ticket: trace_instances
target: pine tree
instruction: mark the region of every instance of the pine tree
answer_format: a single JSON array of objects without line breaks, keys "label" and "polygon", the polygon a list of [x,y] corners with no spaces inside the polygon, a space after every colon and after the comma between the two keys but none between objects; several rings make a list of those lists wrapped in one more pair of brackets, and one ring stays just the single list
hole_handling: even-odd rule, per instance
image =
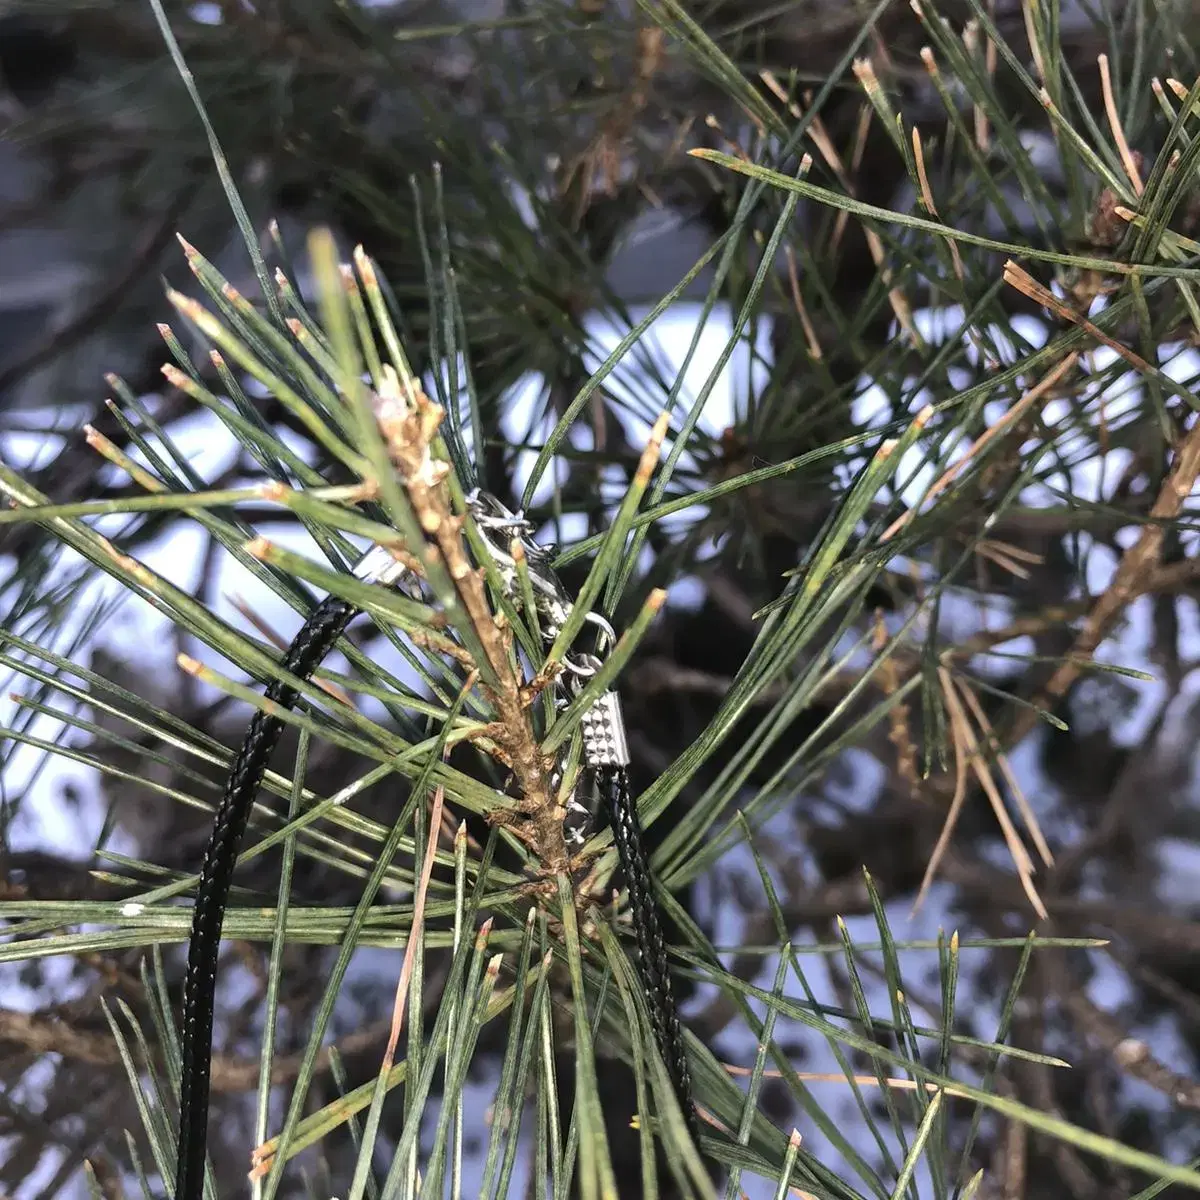
[{"label": "pine tree", "polygon": [[[34,997],[1,1002],[3,1193],[53,1195],[81,1176],[105,1197],[172,1174],[182,944],[211,812],[246,724],[294,629],[326,591],[365,610],[293,711],[254,812],[226,923],[210,1140],[218,1196],[241,1194],[255,1145],[256,1196],[434,1193],[473,1161],[495,1197],[547,1178],[558,1195],[708,1195],[710,1171],[731,1194],[1132,1196],[1151,1179],[1197,1187],[1196,1144],[1194,897],[1162,887],[1163,848],[1192,846],[1186,634],[1196,563],[1189,515],[1200,456],[1195,420],[1197,74],[1189,8],[1130,4],[1098,14],[965,3],[828,7],[536,5],[468,15],[437,5],[30,3],[0,9],[7,140],[29,182],[0,215],[4,237],[51,227],[64,242],[63,303],[42,331],[11,333],[0,361],[4,664],[12,693],[4,755],[3,977]],[[622,636],[608,676],[624,698],[635,793],[658,884],[702,1127],[698,1158],[655,1045],[611,829],[601,820],[574,861],[556,838],[557,769],[513,765],[569,746],[579,711],[553,712],[529,615],[487,564],[472,526],[437,525],[477,483],[529,518],[570,595],[585,596]],[[106,815],[85,848],[30,849],[64,761],[100,772]],[[426,583],[406,594],[355,580],[345,568],[372,541],[416,556]],[[289,629],[223,606],[216,565],[235,561],[296,615]],[[678,312],[725,343],[711,372],[669,363],[652,338]],[[196,421],[236,450],[216,468],[187,458]],[[728,362],[735,418],[724,430],[701,419]],[[958,929],[921,944],[904,915],[934,905]],[[173,651],[136,641],[138,610],[165,616]],[[155,556],[165,537],[190,538],[196,561]],[[441,462],[428,495],[409,485]],[[1127,1002],[1097,989],[1116,974]]]}]

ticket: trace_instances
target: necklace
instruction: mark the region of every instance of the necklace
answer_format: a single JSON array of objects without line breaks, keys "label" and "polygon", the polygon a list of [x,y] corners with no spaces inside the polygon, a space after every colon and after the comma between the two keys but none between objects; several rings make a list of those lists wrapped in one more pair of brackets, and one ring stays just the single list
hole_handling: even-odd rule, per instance
[{"label": "necklace", "polygon": [[[254,801],[285,722],[261,709],[254,715],[234,763],[215,818],[200,874],[191,930],[183,1002],[181,1091],[175,1200],[202,1200],[206,1149],[216,980],[222,927],[237,856]],[[628,773],[629,758],[619,695],[607,689],[581,714],[582,768],[594,775],[601,800],[609,818],[629,894],[641,978],[648,999],[653,1035],[693,1138],[698,1132],[680,1022],[670,976],[662,924]],[[574,605],[551,566],[551,553],[533,539],[533,528],[520,512],[512,513],[496,498],[477,489],[467,497],[470,511],[498,567],[509,598],[519,603],[518,568],[510,550],[513,538],[520,541],[527,564],[539,629],[547,651],[570,616]],[[347,602],[330,596],[315,608],[287,650],[281,665],[289,674],[307,682],[359,610]],[[566,654],[554,682],[556,703],[565,706],[602,664],[596,654]],[[396,586],[415,577],[384,548],[375,546],[358,561],[353,574],[366,581]],[[288,683],[272,681],[265,698],[288,710],[298,702],[300,692]],[[597,613],[587,613],[587,621],[599,628],[608,648],[617,640],[610,624]],[[576,821],[568,833],[580,842],[584,831]],[[571,816],[587,812],[572,798]]]},{"label": "necklace", "polygon": [[[629,894],[631,915],[638,949],[638,969],[647,998],[654,1038],[693,1140],[698,1142],[699,1132],[684,1041],[670,973],[659,905],[656,897],[641,824],[631,792],[626,731],[619,694],[608,688],[595,698],[581,716],[582,766],[594,775],[602,807],[606,810]],[[496,514],[475,513],[475,519],[503,573],[515,568],[507,544],[495,534],[516,532],[524,547],[540,617],[544,606],[546,621],[540,631],[548,651],[572,608],[572,602],[552,568],[548,552],[532,541],[533,527],[519,514],[511,514],[492,497],[476,491],[471,498],[476,504],[487,503]],[[565,654],[562,659],[565,682],[559,686],[564,703],[581,689],[603,664],[595,654]],[[587,620],[598,626],[609,649],[616,640],[615,631],[599,613],[587,613]],[[576,827],[573,840],[582,841],[584,829]],[[514,581],[505,577],[511,591]]]}]

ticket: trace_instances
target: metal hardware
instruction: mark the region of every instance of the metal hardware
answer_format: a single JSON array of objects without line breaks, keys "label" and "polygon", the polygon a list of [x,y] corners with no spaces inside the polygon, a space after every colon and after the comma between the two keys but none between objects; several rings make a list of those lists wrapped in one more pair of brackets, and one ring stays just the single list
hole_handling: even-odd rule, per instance
[{"label": "metal hardware", "polygon": [[585,764],[592,769],[627,767],[630,760],[620,699],[615,691],[606,691],[586,710],[581,719],[581,729],[583,737],[583,756]]},{"label": "metal hardware", "polygon": [[474,520],[485,540],[503,580],[508,597],[517,602],[520,598],[516,564],[511,552],[512,539],[519,540],[525,555],[528,573],[538,610],[543,638],[548,645],[552,643],[567,620],[573,605],[552,567],[553,552],[535,541],[533,526],[520,511],[514,513],[489,493],[476,489],[467,495],[467,502]]},{"label": "metal hardware", "polygon": [[[259,710],[251,722],[215,816],[213,830],[201,870],[191,932],[183,1008],[181,1103],[175,1200],[202,1200],[210,1082],[212,1029],[221,931],[235,863],[247,820],[284,722]],[[629,758],[625,726],[618,694],[608,689],[581,715],[582,766],[594,776],[613,823],[614,837],[629,887],[641,971],[650,1001],[655,1038],[691,1130],[696,1130],[686,1058],[668,970],[660,920],[627,773]],[[514,537],[522,543],[544,643],[549,649],[569,619],[575,604],[553,570],[553,551],[535,542],[533,526],[521,512],[511,512],[495,497],[476,488],[466,497],[470,512],[498,568],[509,599],[520,602],[517,568],[510,545]],[[286,653],[281,665],[292,675],[309,680],[358,609],[331,596],[312,612]],[[419,581],[384,546],[374,546],[351,569],[359,580],[402,588],[419,587]],[[556,707],[564,708],[603,664],[597,654],[569,653],[563,657],[564,672],[552,682]],[[583,844],[591,814],[574,792],[567,798],[564,835],[572,846]],[[588,612],[585,621],[601,631],[596,650],[606,653],[617,641],[613,627],[600,613]],[[292,708],[300,697],[292,687],[275,680],[267,689],[267,697],[282,707]],[[553,777],[559,778],[561,758]]]},{"label": "metal hardware", "polygon": [[[595,781],[602,806],[607,810],[629,892],[631,913],[638,949],[639,972],[648,998],[653,1034],[690,1132],[698,1141],[699,1127],[692,1098],[690,1074],[670,973],[661,919],[636,806],[631,793],[628,772],[630,758],[620,696],[612,689],[603,691],[580,716],[582,765]],[[516,591],[516,572],[510,545],[513,536],[522,540],[546,646],[550,646],[571,615],[574,604],[553,570],[551,554],[532,541],[532,527],[521,513],[512,513],[492,497],[476,492],[469,499],[475,520],[487,540],[510,595]],[[579,693],[602,666],[602,659],[594,653],[567,653],[562,660],[564,672],[553,681],[558,709]],[[587,836],[590,813],[574,791],[565,804],[564,836],[569,846],[580,847]],[[608,652],[617,641],[616,631],[603,615],[588,611],[584,621],[600,630],[597,652]],[[561,757],[554,778],[562,771]]]},{"label": "metal hardware", "polygon": [[352,574],[362,581],[387,585],[398,585],[409,572],[408,568],[385,547],[377,544],[362,555],[352,569]]},{"label": "metal hardware", "polygon": [[[580,718],[580,729],[582,737],[582,760],[585,767],[595,771],[627,767],[630,761],[622,706],[618,692],[607,688],[585,709]],[[583,654],[564,664],[575,675],[566,679],[565,687],[568,692],[579,692],[586,684],[586,679],[595,674],[602,664],[597,655]]]}]

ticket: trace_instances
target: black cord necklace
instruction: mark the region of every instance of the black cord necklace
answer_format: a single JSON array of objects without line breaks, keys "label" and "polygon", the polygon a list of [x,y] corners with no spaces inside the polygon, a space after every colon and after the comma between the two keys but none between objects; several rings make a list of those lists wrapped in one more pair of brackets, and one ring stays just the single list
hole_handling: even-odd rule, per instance
[{"label": "black cord necklace", "polygon": [[647,996],[653,1033],[670,1078],[675,1095],[694,1141],[699,1141],[699,1125],[694,1106],[690,1073],[669,967],[658,902],[654,894],[652,877],[636,807],[630,792],[628,773],[625,767],[598,772],[601,800],[607,809],[619,858],[629,892],[630,908],[639,954],[639,969]]},{"label": "black cord necklace", "polygon": [[[179,1138],[175,1197],[179,1200],[201,1200],[203,1187],[217,965],[224,916],[238,852],[254,800],[285,723],[278,717],[259,710],[253,717],[217,809],[200,875],[194,910],[184,988]],[[357,610],[346,602],[329,597],[314,610],[286,652],[282,665],[288,672],[307,681],[340,636]],[[296,689],[275,680],[266,689],[266,698],[290,710],[300,698]]]},{"label": "black cord necklace", "polygon": [[[175,1200],[203,1200],[216,983],[221,934],[237,856],[255,798],[284,725],[281,718],[259,711],[254,714],[218,807],[200,874],[193,916],[183,1000],[181,1089]],[[659,912],[637,812],[630,790],[624,725],[617,693],[608,690],[582,715],[583,766],[594,773],[627,882],[642,979],[647,994],[654,1037],[693,1137],[698,1133],[689,1072]],[[522,542],[545,642],[548,648],[571,613],[572,603],[550,565],[550,553],[534,541],[532,525],[488,494],[477,490],[468,497],[469,506],[497,564],[511,598],[519,600],[516,564],[509,549],[514,536]],[[348,602],[330,597],[315,608],[285,653],[281,666],[292,675],[307,682],[359,610]],[[408,572],[389,552],[377,546],[360,560],[353,573],[368,582],[398,584]],[[568,680],[586,680],[600,664],[594,655],[567,655],[563,661]],[[276,680],[267,687],[266,698],[289,710],[300,700],[295,687]],[[587,618],[616,640],[610,625],[596,613]]]},{"label": "black cord necklace", "polygon": [[[252,807],[285,722],[262,710],[255,712],[235,761],[218,807],[199,876],[184,985],[181,1057],[180,1119],[177,1143],[176,1200],[201,1200],[203,1192],[216,983],[222,927],[238,853]],[[307,682],[359,610],[344,600],[328,596],[312,612],[286,651],[281,666],[289,673]],[[355,567],[354,574],[369,581],[395,583],[406,573],[402,565],[386,551],[376,548],[368,552]],[[278,679],[267,686],[265,698],[290,710],[299,700],[298,691]]]}]

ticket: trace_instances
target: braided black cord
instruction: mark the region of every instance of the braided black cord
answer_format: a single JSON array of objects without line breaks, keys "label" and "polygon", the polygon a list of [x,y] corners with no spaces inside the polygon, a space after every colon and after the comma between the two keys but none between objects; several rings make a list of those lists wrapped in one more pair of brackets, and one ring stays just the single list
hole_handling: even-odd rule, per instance
[{"label": "braided black cord", "polygon": [[631,793],[627,771],[623,766],[598,772],[598,783],[601,795],[608,808],[615,842],[629,893],[631,914],[639,952],[639,969],[647,995],[655,1040],[671,1079],[674,1091],[694,1141],[698,1143],[699,1127],[693,1102],[691,1080],[677,1007],[672,985],[658,904],[655,894],[640,823]]},{"label": "braided black cord", "polygon": [[[175,1200],[202,1200],[206,1145],[216,978],[222,927],[237,855],[253,803],[284,724],[279,718],[258,710],[251,721],[216,813],[200,875],[191,931],[183,1004],[181,1093]],[[288,672],[307,681],[330,650],[358,610],[344,601],[330,596],[314,610],[285,653],[282,665]],[[290,710],[299,698],[296,689],[276,679],[266,688],[266,698]]]}]

